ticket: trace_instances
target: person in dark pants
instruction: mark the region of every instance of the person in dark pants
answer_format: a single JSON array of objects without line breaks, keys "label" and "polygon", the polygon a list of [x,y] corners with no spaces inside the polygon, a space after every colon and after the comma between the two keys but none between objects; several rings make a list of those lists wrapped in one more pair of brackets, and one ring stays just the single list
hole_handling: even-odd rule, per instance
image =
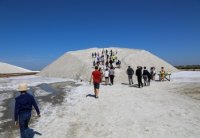
[{"label": "person in dark pants", "polygon": [[134,74],[134,70],[129,66],[128,67],[127,72],[129,83],[129,85],[133,85],[133,79],[132,79]]},{"label": "person in dark pants", "polygon": [[150,84],[151,75],[147,69],[145,68],[147,67],[144,67],[143,74],[144,84],[145,86],[149,86]]},{"label": "person in dark pants", "polygon": [[113,65],[113,61],[111,57],[109,63],[111,68]]},{"label": "person in dark pants", "polygon": [[150,86],[151,76],[150,72],[149,74],[148,79],[148,86]]},{"label": "person in dark pants", "polygon": [[95,67],[95,71],[93,71],[91,75],[90,82],[91,83],[93,79],[94,90],[95,98],[99,98],[99,93],[100,85],[102,77],[102,75],[100,71],[98,70],[98,66]]},{"label": "person in dark pants", "polygon": [[115,74],[114,67],[112,66],[109,71],[109,75],[111,84],[112,86],[114,84],[114,80]]},{"label": "person in dark pants", "polygon": [[21,138],[29,138],[31,134],[28,133],[28,128],[29,130],[28,124],[31,118],[31,115],[32,107],[34,107],[37,113],[38,117],[40,117],[40,111],[36,102],[33,96],[27,93],[28,88],[27,85],[28,84],[23,83],[25,84],[20,84],[18,88],[18,91],[21,93],[20,96],[16,97],[15,100],[15,125],[17,126],[19,123]]},{"label": "person in dark pants", "polygon": [[142,78],[142,67],[139,67],[138,65],[136,72],[136,74],[138,82],[138,87],[140,87],[138,88],[143,87]]}]

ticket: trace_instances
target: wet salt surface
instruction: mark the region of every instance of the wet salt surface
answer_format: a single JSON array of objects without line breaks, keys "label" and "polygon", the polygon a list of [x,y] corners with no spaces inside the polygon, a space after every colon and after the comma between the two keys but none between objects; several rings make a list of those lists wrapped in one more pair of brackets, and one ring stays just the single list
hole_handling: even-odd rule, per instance
[{"label": "wet salt surface", "polygon": [[184,82],[180,83],[177,84],[176,82],[174,85],[174,88],[171,89],[177,93],[182,94],[180,95],[185,95],[193,99],[198,100],[200,101],[200,82],[192,82],[194,83],[188,82]]},{"label": "wet salt surface", "polygon": [[183,95],[189,96],[191,98],[196,100],[200,100],[200,71],[183,71],[175,73],[173,73],[172,76],[173,87],[177,90],[173,90]]},{"label": "wet salt surface", "polygon": [[[59,106],[63,101],[66,95],[67,96],[68,96],[68,92],[73,88],[79,86],[79,85],[72,81],[69,81],[65,82],[61,82],[49,84],[43,83],[39,85],[31,87],[30,88],[28,92],[29,93],[34,96],[36,100],[41,111],[46,109],[42,109],[47,105],[51,106]],[[16,91],[12,90],[14,91],[0,91],[0,95],[1,99],[0,104],[0,137],[4,137],[6,136],[7,138],[12,137],[10,138],[15,137],[18,130],[19,129],[15,126],[14,125],[14,119],[13,121],[14,115],[14,109],[15,97],[17,97],[20,93]],[[34,108],[32,117],[31,124],[36,120],[36,114]]]},{"label": "wet salt surface", "polygon": [[22,83],[27,83],[29,87],[30,86],[35,86],[39,85],[43,83],[49,83],[47,84],[51,83],[60,82],[70,81],[74,81],[69,79],[68,80],[60,78],[54,78],[42,77],[33,75],[31,76],[22,76],[18,77],[4,78],[0,78],[0,90],[10,91],[11,90],[16,90],[19,84]]}]

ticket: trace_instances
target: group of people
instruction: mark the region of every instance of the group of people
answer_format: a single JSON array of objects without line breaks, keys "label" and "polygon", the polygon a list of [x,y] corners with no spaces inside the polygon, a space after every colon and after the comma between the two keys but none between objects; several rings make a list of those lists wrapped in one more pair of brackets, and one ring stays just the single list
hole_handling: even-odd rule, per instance
[{"label": "group of people", "polygon": [[[104,77],[105,79],[105,85],[114,84],[115,72],[115,67],[113,67],[113,62],[118,62],[119,60],[116,61],[117,57],[117,51],[114,53],[111,49],[110,51],[102,49],[102,53],[101,57],[100,54],[95,52],[96,53],[92,53],[92,58],[96,58],[98,62],[95,62],[95,70],[94,70],[91,75],[90,82],[91,84],[93,79],[93,81],[95,98],[99,98],[99,94],[100,84],[102,81]],[[24,138],[29,137],[30,134],[28,132],[29,127],[28,126],[31,116],[32,107],[34,107],[37,113],[38,117],[40,117],[40,111],[36,102],[33,96],[27,93],[28,89],[28,88],[27,84],[20,84],[18,90],[21,94],[17,97],[15,99],[15,125],[19,125],[20,128],[21,138]],[[155,67],[152,67],[149,72],[146,67],[144,67],[138,66],[135,72],[135,74],[137,77],[138,83],[138,87],[140,88],[144,86],[150,86],[150,81],[155,79],[156,72],[155,71]],[[128,76],[129,85],[133,85],[133,79],[134,71],[132,67],[128,65],[128,68],[126,72]],[[165,72],[164,67],[161,67],[160,75],[161,79],[161,81],[164,80],[165,74]],[[111,60],[110,64],[104,63],[104,57],[106,57],[106,62],[108,62],[108,60]],[[143,84],[142,79],[143,77],[144,82]]]},{"label": "group of people", "polygon": [[[155,74],[156,76],[155,67],[151,67],[150,69],[150,73],[145,66],[144,68],[140,66],[138,66],[136,70],[135,76],[136,74],[137,78],[138,84],[139,89],[141,87],[143,87],[143,85],[144,84],[145,87],[146,86],[150,86],[150,82],[151,80],[155,80]],[[127,72],[129,83],[129,85],[133,85],[133,79],[134,71],[129,65],[127,71]],[[165,67],[161,67],[160,76],[160,81],[163,81],[165,77],[165,73],[166,75],[164,68]],[[142,77],[144,81],[144,83],[143,82],[142,84]]]},{"label": "group of people", "polygon": [[116,49],[115,53],[111,48],[111,50],[103,49],[101,53],[101,56],[99,52],[96,52],[92,53],[93,63],[93,67],[96,68],[96,66],[101,74],[101,81],[105,80],[105,85],[113,85],[114,83],[115,74],[115,70],[116,68],[120,68],[121,62],[118,58],[117,56],[118,52]]},{"label": "group of people", "polygon": [[[150,81],[152,77],[152,76],[146,68],[145,66],[144,68],[144,70],[141,66],[138,66],[136,70],[136,73],[135,73],[137,77],[138,83],[138,87],[140,87],[138,88],[143,87],[142,78],[144,79],[144,86],[150,86]],[[128,66],[127,72],[126,72],[128,76],[129,84],[129,85],[133,85],[133,80],[134,70],[130,67],[132,66]],[[142,70],[142,68],[143,69],[143,73]]]},{"label": "group of people", "polygon": [[113,52],[112,48],[109,52],[106,48],[106,50],[103,49],[101,53],[101,54],[98,52],[96,52],[92,53],[93,63],[93,67],[98,66],[104,67],[105,69],[107,68],[114,67],[114,66],[114,62],[116,66],[115,67],[116,68],[120,68],[121,62],[118,58],[117,55],[118,53],[116,49],[116,52]]},{"label": "group of people", "polygon": [[[90,80],[90,82],[91,84],[93,79],[94,90],[95,98],[98,98],[99,92],[100,84],[102,81],[103,77],[105,77],[105,85],[113,85],[114,83],[115,72],[114,67],[110,67],[110,69],[106,68],[105,72],[103,73],[101,69],[102,68],[100,68],[97,66],[95,66],[95,70],[92,72]],[[110,79],[110,84],[109,82]]]},{"label": "group of people", "polygon": [[[100,84],[105,78],[105,85],[114,85],[115,72],[115,68],[120,68],[121,62],[117,57],[118,51],[115,52],[111,49],[109,52],[106,48],[106,50],[103,49],[101,53],[101,55],[97,52],[92,53],[93,63],[93,67],[95,67],[95,69],[92,73],[90,80],[90,84],[91,83],[93,79],[94,89],[95,98],[98,98],[99,92]],[[116,66],[114,68],[114,64],[115,62]],[[105,61],[107,62],[104,62]]]},{"label": "group of people", "polygon": [[[90,79],[90,83],[91,83],[93,79],[94,89],[95,97],[98,98],[99,94],[100,83],[102,82],[103,75],[105,78],[105,85],[108,85],[109,79],[110,77],[110,81],[112,85],[113,85],[115,73],[114,69],[112,66],[109,71],[107,67],[104,73],[103,73],[101,69],[97,66],[95,66],[95,71],[93,71]],[[155,79],[156,72],[155,71],[155,67],[151,67],[150,72],[148,71],[146,67],[144,67],[138,66],[135,72],[135,74],[137,77],[138,84],[138,88],[140,88],[144,86],[150,86],[150,81]],[[133,69],[131,66],[128,66],[128,68],[126,72],[128,76],[129,86],[130,84],[130,86],[134,84],[133,81],[134,70]],[[161,67],[160,75],[161,77],[161,81],[164,80],[165,74],[165,72],[164,67]],[[144,84],[142,81],[143,78]]]}]

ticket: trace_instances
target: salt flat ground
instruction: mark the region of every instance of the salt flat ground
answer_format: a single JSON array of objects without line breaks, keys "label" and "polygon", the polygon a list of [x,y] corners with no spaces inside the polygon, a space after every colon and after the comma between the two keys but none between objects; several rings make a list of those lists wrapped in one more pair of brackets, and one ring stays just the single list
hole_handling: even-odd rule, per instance
[{"label": "salt flat ground", "polygon": [[[46,103],[41,100],[38,102],[40,106],[42,117],[34,120],[31,124],[30,127],[43,135],[35,135],[36,138],[113,138],[167,138],[200,138],[200,84],[200,72],[179,72],[172,75],[172,81],[167,81],[163,82],[153,81],[150,86],[142,88],[130,87],[127,85],[116,84],[112,86],[101,85],[99,100],[92,97],[93,91],[93,86],[86,82],[81,82],[79,87],[74,87],[68,91],[61,104],[56,104]],[[16,129],[12,137],[17,137],[19,132]],[[41,93],[46,93],[43,91],[38,91]],[[4,82],[4,86],[8,86]],[[0,86],[2,89],[5,88]],[[1,108],[6,108],[5,106]]]}]

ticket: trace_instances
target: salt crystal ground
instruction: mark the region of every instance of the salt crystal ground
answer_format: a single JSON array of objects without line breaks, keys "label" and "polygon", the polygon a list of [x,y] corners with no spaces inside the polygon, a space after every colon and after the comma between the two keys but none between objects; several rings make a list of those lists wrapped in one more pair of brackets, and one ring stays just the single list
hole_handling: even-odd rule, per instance
[{"label": "salt crystal ground", "polygon": [[[85,82],[81,82],[81,86],[72,89],[65,98],[62,104],[58,105],[46,104],[41,104],[42,101],[39,101],[42,114],[42,117],[35,120],[30,126],[36,131],[42,134],[41,136],[35,135],[36,138],[65,138],[69,137],[80,138],[119,138],[123,137],[130,138],[164,138],[168,137],[173,138],[198,138],[200,135],[200,99],[189,96],[186,93],[196,92],[196,95],[200,93],[199,89],[200,79],[200,72],[179,72],[172,75],[172,81],[158,82],[152,82],[151,86],[142,88],[141,89],[118,84],[111,86],[101,86],[100,98],[96,99],[90,96],[93,94],[93,86]],[[38,84],[43,82],[42,78],[34,80],[34,79],[24,77],[18,80],[24,81],[29,79],[29,83],[33,82]],[[10,82],[14,82],[9,80],[8,83],[3,85],[11,85]],[[15,132],[15,137],[19,136],[19,132]]]}]

